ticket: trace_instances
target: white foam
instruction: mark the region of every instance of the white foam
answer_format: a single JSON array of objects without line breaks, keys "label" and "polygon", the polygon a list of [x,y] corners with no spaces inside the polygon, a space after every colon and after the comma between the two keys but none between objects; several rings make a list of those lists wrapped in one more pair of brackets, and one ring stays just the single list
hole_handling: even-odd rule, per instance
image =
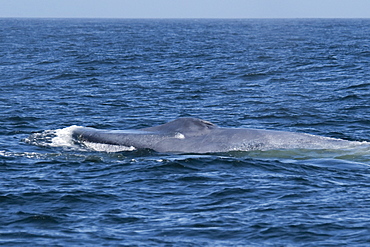
[{"label": "white foam", "polygon": [[132,151],[137,149],[132,146],[112,145],[110,144],[96,143],[81,141],[83,142],[78,141],[73,138],[73,133],[76,129],[84,127],[73,125],[65,128],[53,130],[46,130],[42,132],[33,134],[28,137],[24,141],[30,144],[45,147],[61,147],[65,149],[68,149],[82,151],[86,151],[90,150],[102,152],[111,152]]},{"label": "white foam", "polygon": [[110,153],[115,152],[129,151],[133,151],[137,149],[136,148],[132,146],[128,147],[128,146],[117,145],[105,144],[101,143],[83,142],[84,145],[88,148],[95,151],[102,152],[106,152]]},{"label": "white foam", "polygon": [[73,141],[72,134],[75,129],[79,128],[81,127],[75,125],[66,128],[53,130],[46,130],[42,132],[38,133],[31,134],[30,136],[24,139],[24,141],[30,144],[31,144],[44,147],[60,147],[67,148],[76,149],[80,150],[82,148],[80,146],[76,145],[77,144]]},{"label": "white foam", "polygon": [[31,158],[35,158],[39,159],[47,157],[48,154],[44,154],[33,152],[25,152],[21,153],[4,151],[5,150],[1,150],[0,152],[0,156],[7,157],[22,157]]},{"label": "white foam", "polygon": [[56,136],[52,138],[50,145],[52,147],[74,147],[76,146],[73,140],[72,135],[73,131],[82,127],[74,125],[72,126],[61,129],[54,130],[54,135]]}]

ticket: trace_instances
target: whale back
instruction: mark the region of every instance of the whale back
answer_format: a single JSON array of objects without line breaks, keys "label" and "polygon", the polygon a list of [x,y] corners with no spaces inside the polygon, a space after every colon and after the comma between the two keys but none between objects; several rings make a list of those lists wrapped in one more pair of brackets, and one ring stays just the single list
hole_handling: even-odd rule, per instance
[{"label": "whale back", "polygon": [[200,119],[194,118],[179,118],[175,120],[162,125],[146,128],[140,130],[153,132],[170,133],[180,133],[184,135],[186,137],[199,136],[204,135],[208,133],[213,129],[217,128],[217,126],[211,122]]}]

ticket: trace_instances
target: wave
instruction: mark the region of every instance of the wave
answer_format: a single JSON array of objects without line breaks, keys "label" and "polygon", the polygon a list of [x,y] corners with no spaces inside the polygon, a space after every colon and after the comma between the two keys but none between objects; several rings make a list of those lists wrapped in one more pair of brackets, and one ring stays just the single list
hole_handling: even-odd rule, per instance
[{"label": "wave", "polygon": [[26,143],[42,147],[61,147],[66,149],[81,150],[81,146],[76,143],[73,139],[72,136],[72,132],[76,129],[80,127],[81,126],[72,125],[74,126],[67,127],[62,129],[50,130],[46,130],[38,133],[34,133],[29,136],[22,141],[26,142]]},{"label": "wave", "polygon": [[72,126],[60,129],[52,130],[46,130],[39,133],[34,133],[24,139],[25,143],[42,147],[57,147],[62,148],[66,150],[81,151],[91,151],[106,152],[110,153],[128,151],[133,151],[137,148],[130,146],[130,147],[119,145],[113,145],[100,143],[96,143],[84,141],[79,141],[74,139],[72,135],[73,131],[81,127],[82,126],[73,125]]}]

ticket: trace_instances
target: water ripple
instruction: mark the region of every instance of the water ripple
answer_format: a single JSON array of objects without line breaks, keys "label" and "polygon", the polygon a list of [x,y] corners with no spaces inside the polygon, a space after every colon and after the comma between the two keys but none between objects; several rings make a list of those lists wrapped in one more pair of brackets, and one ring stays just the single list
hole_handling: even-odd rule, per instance
[{"label": "water ripple", "polygon": [[0,65],[1,90],[0,171],[2,175],[0,182],[0,244],[7,246],[70,246],[91,245],[174,246],[366,246],[369,241],[369,176],[370,152],[368,146],[345,150],[283,150],[242,152],[202,155],[182,155],[158,153],[148,150],[125,151],[113,153],[95,152],[66,138],[53,139],[69,126],[90,126],[105,129],[137,129],[161,124],[182,116],[201,117],[224,127],[269,129],[302,132],[351,140],[369,142],[369,71],[368,20],[138,20],[0,19]]}]

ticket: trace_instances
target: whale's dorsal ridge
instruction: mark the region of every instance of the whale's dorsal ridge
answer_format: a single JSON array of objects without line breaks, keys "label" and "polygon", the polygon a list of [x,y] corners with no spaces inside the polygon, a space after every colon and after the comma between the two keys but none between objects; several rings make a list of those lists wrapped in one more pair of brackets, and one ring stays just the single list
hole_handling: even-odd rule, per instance
[{"label": "whale's dorsal ridge", "polygon": [[216,125],[208,121],[202,119],[188,117],[184,118],[179,118],[171,122],[177,122],[178,125],[184,127],[182,128],[191,129],[196,129],[200,130],[205,129],[211,129],[217,127]]},{"label": "whale's dorsal ridge", "polygon": [[197,136],[206,134],[209,130],[216,128],[217,128],[217,126],[211,122],[196,118],[186,117],[182,117],[184,118],[179,118],[165,124],[153,127],[147,128],[141,130],[150,131],[171,132],[175,132],[183,134],[185,136]]}]

